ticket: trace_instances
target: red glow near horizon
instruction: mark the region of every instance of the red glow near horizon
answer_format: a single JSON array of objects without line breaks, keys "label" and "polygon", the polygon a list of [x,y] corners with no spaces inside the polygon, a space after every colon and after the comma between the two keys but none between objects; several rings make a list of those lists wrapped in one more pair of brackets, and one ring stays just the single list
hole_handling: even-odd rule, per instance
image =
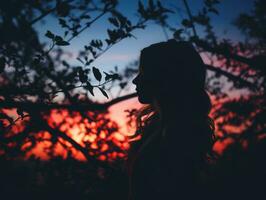
[{"label": "red glow near horizon", "polygon": [[[70,114],[68,110],[52,110],[49,115],[45,117],[49,125],[50,126],[59,130],[63,133],[70,137],[84,148],[88,148],[88,154],[92,156],[96,156],[98,159],[103,161],[107,160],[111,161],[120,158],[124,158],[128,149],[130,148],[130,143],[128,137],[134,135],[135,129],[136,128],[127,126],[127,119],[124,110],[132,108],[140,108],[142,105],[138,102],[137,98],[134,98],[115,105],[109,109],[109,113],[105,116],[115,122],[117,123],[115,125],[110,121],[105,121],[96,115],[97,122],[90,121],[87,119],[80,115],[80,113],[76,112]],[[49,153],[49,148],[53,148],[52,156],[59,156],[65,159],[70,154],[77,160],[85,161],[86,159],[82,153],[74,148],[72,146],[69,142],[59,137],[58,141],[52,144],[53,139],[52,134],[46,131],[41,131],[33,135],[35,135],[36,144],[34,148],[27,152],[25,159],[28,159],[32,154],[38,157],[42,160],[49,160],[51,156]],[[233,140],[229,139],[222,141],[218,141],[214,144],[213,148],[218,154],[222,154],[225,148],[229,145],[233,143]],[[32,146],[32,140],[26,140],[21,149],[23,152]],[[15,134],[24,129],[22,124],[19,126],[15,125],[12,131]],[[122,152],[116,152],[115,150],[111,150],[112,146],[116,146],[122,150]],[[99,127],[107,127],[104,130],[100,130]],[[236,127],[231,127],[233,129],[236,133]],[[10,112],[14,115],[14,110]],[[108,129],[113,130],[108,132]],[[219,132],[215,133],[219,135]]]},{"label": "red glow near horizon", "polygon": [[[116,124],[111,121],[107,121],[100,117],[96,116],[97,122],[90,121],[86,118],[83,118],[78,112],[70,114],[67,110],[52,110],[49,115],[45,117],[50,127],[55,128],[70,137],[84,148],[88,148],[88,155],[95,156],[100,160],[114,160],[118,158],[123,158],[126,156],[126,152],[130,146],[127,136],[135,133],[128,131],[133,131],[125,127],[126,123],[125,114],[122,110],[111,109],[110,113],[106,116],[118,123]],[[61,138],[54,144],[52,142],[52,136],[50,133],[41,131],[35,134],[38,144],[31,150],[27,152],[25,160],[28,159],[32,154],[38,157],[42,160],[47,160],[51,157],[47,153],[48,148],[53,147],[53,156],[59,156],[65,159],[69,153],[75,158],[82,161],[86,160],[83,154],[77,150],[68,142]],[[31,146],[31,141],[28,141],[22,146],[22,150],[25,150]],[[111,149],[113,145],[122,150],[122,153]],[[104,126],[105,129],[101,130]],[[40,140],[38,143],[38,137]],[[128,106],[127,104],[123,106]],[[42,139],[46,141],[41,141]]]}]

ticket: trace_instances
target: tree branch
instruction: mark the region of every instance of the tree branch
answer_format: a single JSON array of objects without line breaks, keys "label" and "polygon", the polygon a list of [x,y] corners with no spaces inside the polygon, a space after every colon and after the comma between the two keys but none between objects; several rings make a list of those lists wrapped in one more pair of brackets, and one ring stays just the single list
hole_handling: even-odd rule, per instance
[{"label": "tree branch", "polygon": [[257,90],[259,88],[255,85],[257,84],[252,83],[241,78],[237,76],[225,71],[220,69],[220,68],[212,66],[213,65],[205,65],[207,69],[214,72],[222,75],[228,78],[234,82],[236,82],[242,84],[242,85],[247,87],[253,90]]},{"label": "tree branch", "polygon": [[211,45],[207,42],[203,40],[200,40],[197,34],[195,26],[193,22],[193,17],[191,11],[187,2],[187,0],[183,0],[186,10],[190,20],[192,23],[192,27],[193,33],[195,37],[191,40],[198,46],[205,50],[213,53],[222,55],[226,57],[246,64],[250,66],[251,68],[255,66],[256,65],[256,61],[255,60],[251,58],[247,58],[230,52],[228,51],[224,51],[224,50],[219,48],[219,46],[215,47],[209,46]]},{"label": "tree branch", "polygon": [[48,10],[42,14],[41,15],[30,22],[30,25],[33,25],[34,24],[45,17],[49,14],[56,10],[56,7],[53,8],[49,10]]},{"label": "tree branch", "polygon": [[115,168],[107,163],[105,163],[96,159],[95,157],[89,155],[88,153],[88,149],[87,149],[78,143],[73,139],[64,133],[57,129],[55,129],[49,126],[40,116],[39,122],[40,124],[42,129],[47,131],[51,134],[57,137],[59,137],[68,142],[77,150],[83,154],[87,161],[95,167],[103,167],[104,169],[115,170]]},{"label": "tree branch", "polygon": [[224,51],[224,50],[218,48],[220,47],[213,47],[211,46],[206,42],[202,40],[198,39],[197,39],[192,41],[198,46],[200,47],[204,50],[213,53],[222,55],[226,57],[226,58],[230,58],[237,61],[244,63],[252,67],[255,62],[254,63],[254,59],[250,58],[247,58],[239,55]]},{"label": "tree branch", "polygon": [[96,21],[106,14],[107,12],[108,11],[104,11],[96,17],[91,21],[87,23],[85,27],[83,27],[79,32],[78,30],[77,34],[74,35],[66,41],[70,42],[72,40],[88,28]]},{"label": "tree branch", "polygon": [[185,6],[186,10],[190,20],[192,23],[192,27],[193,33],[195,37],[198,37],[195,26],[193,22],[193,17],[190,9],[188,5],[187,0],[183,0],[183,2]]},{"label": "tree branch", "polygon": [[86,110],[91,111],[103,111],[116,104],[123,101],[137,96],[136,92],[131,94],[120,97],[117,98],[106,103],[101,104],[99,103],[83,103],[63,104],[59,104],[53,103],[55,104],[49,104],[39,103],[29,102],[1,101],[0,104],[0,108],[21,108],[22,110],[31,112],[32,111],[45,111],[53,109],[65,109],[78,111],[82,111]]}]

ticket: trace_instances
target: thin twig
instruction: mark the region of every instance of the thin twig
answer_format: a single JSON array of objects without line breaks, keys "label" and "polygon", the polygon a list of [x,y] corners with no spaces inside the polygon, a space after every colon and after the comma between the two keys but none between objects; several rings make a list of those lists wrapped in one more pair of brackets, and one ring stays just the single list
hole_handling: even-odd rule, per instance
[{"label": "thin twig", "polygon": [[35,111],[45,111],[53,109],[64,109],[80,111],[88,110],[89,111],[102,111],[107,109],[112,106],[125,100],[127,100],[133,98],[137,96],[137,93],[132,93],[112,100],[106,103],[95,103],[91,102],[83,103],[60,104],[56,103],[47,104],[43,103],[25,102],[7,101],[1,101],[0,104],[0,108],[20,108],[25,111],[25,112],[34,110]]},{"label": "thin twig", "polygon": [[49,14],[56,10],[56,7],[53,8],[45,12],[38,17],[31,21],[30,24],[31,25],[35,24],[37,22],[45,17]]},{"label": "thin twig", "polygon": [[76,32],[78,33],[72,36],[72,37],[67,40],[67,42],[70,42],[71,41],[81,33],[91,26],[92,24],[103,16],[108,12],[106,11],[104,11],[96,17],[91,21],[87,23],[85,27],[83,27],[80,31]]},{"label": "thin twig", "polygon": [[185,6],[187,13],[192,24],[192,28],[194,36],[197,37],[198,37],[195,26],[193,22],[193,17],[191,11],[187,2],[187,0],[183,0],[183,2]]}]

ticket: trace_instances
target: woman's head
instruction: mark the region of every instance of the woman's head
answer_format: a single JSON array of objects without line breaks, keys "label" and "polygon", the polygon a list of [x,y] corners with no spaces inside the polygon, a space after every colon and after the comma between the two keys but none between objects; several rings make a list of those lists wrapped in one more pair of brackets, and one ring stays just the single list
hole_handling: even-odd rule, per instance
[{"label": "woman's head", "polygon": [[136,89],[138,94],[139,101],[144,104],[152,104],[156,103],[162,109],[176,109],[180,108],[188,110],[189,109],[195,110],[200,109],[205,109],[205,114],[208,114],[210,108],[210,104],[208,96],[204,90],[206,71],[204,64],[200,56],[190,42],[178,42],[174,40],[169,40],[166,42],[157,43],[145,48],[141,51],[139,69],[139,75],[132,81],[136,85]]},{"label": "woman's head", "polygon": [[[190,42],[178,42],[174,40],[169,40],[166,42],[157,43],[145,48],[141,51],[139,69],[139,73],[133,82],[136,85],[139,101],[144,104],[149,104],[148,106],[141,109],[137,118],[137,131],[135,136],[145,133],[145,127],[151,126],[160,122],[163,126],[174,125],[182,127],[193,127],[195,131],[190,131],[190,134],[200,135],[199,142],[203,152],[212,146],[211,139],[214,127],[212,121],[208,116],[211,106],[209,97],[204,88],[205,84],[206,70],[203,62],[200,56]],[[181,138],[185,136],[185,131],[181,130],[184,135],[180,135]],[[204,130],[203,132],[199,133],[199,130]]]},{"label": "woman's head", "polygon": [[150,104],[155,100],[160,101],[178,100],[183,94],[183,97],[204,90],[205,76],[205,68],[201,58],[190,43],[186,42],[177,42],[174,40],[169,40],[166,42],[157,43],[145,48],[141,51],[139,69],[139,74],[133,81],[136,86],[140,102]]}]

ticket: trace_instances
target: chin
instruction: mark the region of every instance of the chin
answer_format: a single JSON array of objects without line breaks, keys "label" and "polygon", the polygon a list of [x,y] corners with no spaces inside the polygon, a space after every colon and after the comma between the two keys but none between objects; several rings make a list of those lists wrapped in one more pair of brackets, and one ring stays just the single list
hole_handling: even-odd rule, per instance
[{"label": "chin", "polygon": [[152,102],[147,99],[140,96],[138,96],[138,99],[141,104],[149,104]]}]

